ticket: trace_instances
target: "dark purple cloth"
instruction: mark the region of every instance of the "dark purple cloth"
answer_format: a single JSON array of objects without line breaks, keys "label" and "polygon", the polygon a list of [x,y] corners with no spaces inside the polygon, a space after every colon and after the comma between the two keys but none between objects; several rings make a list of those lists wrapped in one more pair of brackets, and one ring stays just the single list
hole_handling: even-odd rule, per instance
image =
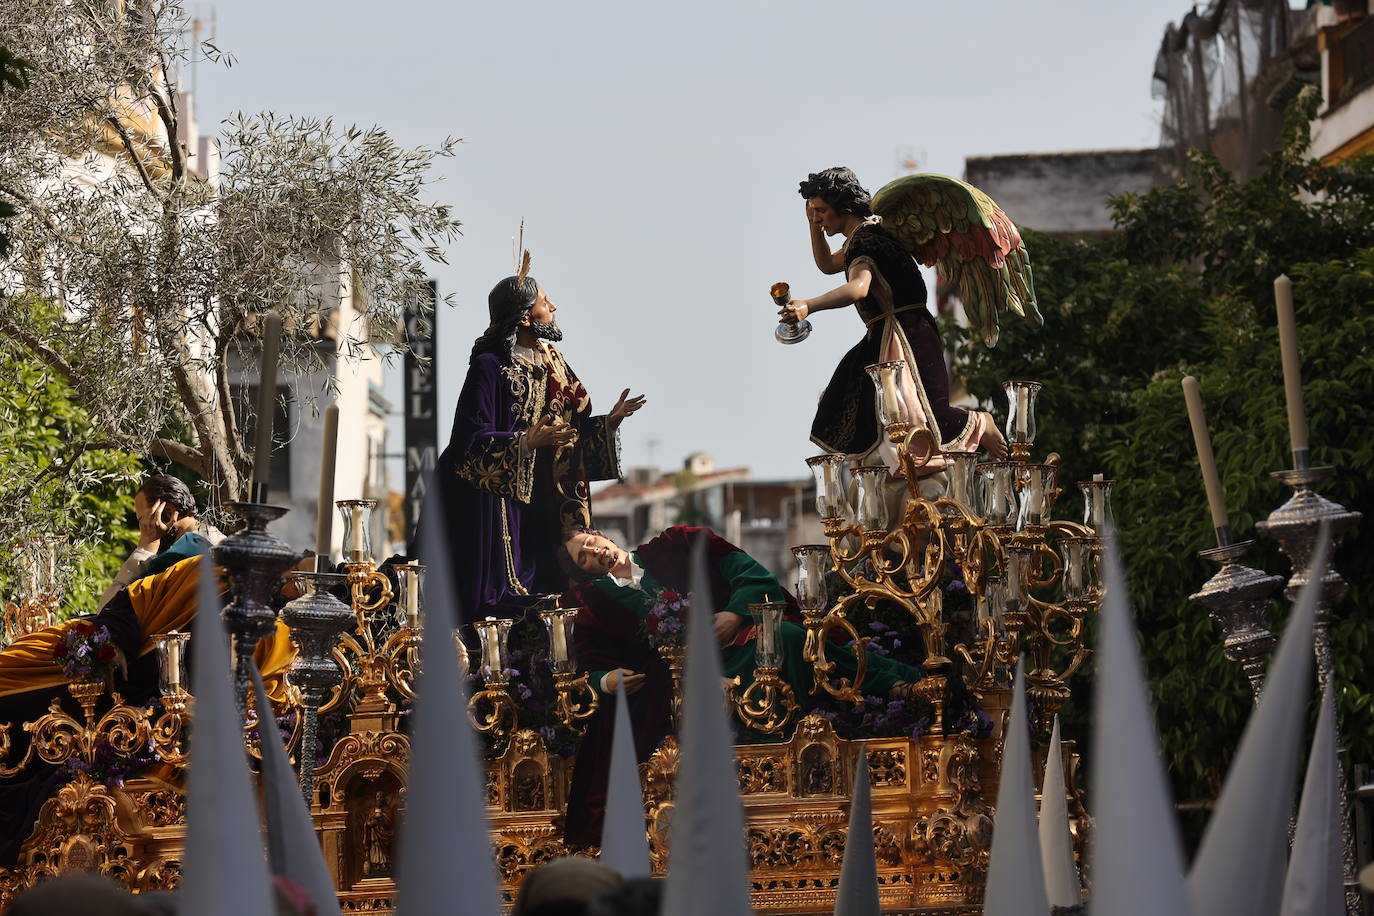
[{"label": "dark purple cloth", "polygon": [[[867,326],[863,339],[843,356],[823,394],[811,428],[811,440],[832,453],[864,455],[878,445],[882,432],[878,425],[874,386],[864,368],[880,361],[884,321],[878,320]],[[894,316],[910,344],[920,380],[925,389],[942,443],[958,435],[967,423],[968,411],[950,405],[948,369],[937,323],[925,307],[909,309]],[[855,231],[845,251],[846,269],[858,258],[869,257],[891,290],[894,311],[908,305],[925,305],[927,293],[918,265],[906,250],[878,225],[864,225]],[[865,323],[882,316],[885,310],[872,293],[854,305]]]},{"label": "dark purple cloth", "polygon": [[[537,595],[561,593],[567,581],[556,563],[571,506],[587,514],[587,480],[616,477],[615,455],[610,454],[604,416],[594,418],[580,383],[558,356],[567,377],[557,381],[545,367],[531,368],[512,358],[485,352],[472,359],[456,408],[450,441],[438,460],[423,512],[440,513],[448,539],[448,549],[433,557],[433,548],[421,545],[424,563],[448,562],[456,594],[455,622],[464,624],[488,616],[518,617]],[[536,449],[532,462],[520,455],[519,438],[530,422],[523,414],[534,390],[542,390],[543,416],[570,423],[578,433],[578,444],[555,466],[552,448]]]},{"label": "dark purple cloth", "polygon": [[[533,570],[525,559],[519,537],[524,507],[520,502],[479,488],[458,476],[460,465],[475,448],[512,447],[518,431],[514,415],[515,397],[501,375],[502,359],[493,353],[474,358],[458,400],[449,444],[439,457],[424,512],[436,512],[444,519],[450,549],[440,557],[431,556],[434,547],[421,543],[425,564],[448,561],[459,608],[454,609],[460,623],[476,619],[514,593],[507,576],[506,544],[510,547],[510,561],[519,582],[532,582]],[[501,512],[504,504],[507,514],[504,527]]]}]

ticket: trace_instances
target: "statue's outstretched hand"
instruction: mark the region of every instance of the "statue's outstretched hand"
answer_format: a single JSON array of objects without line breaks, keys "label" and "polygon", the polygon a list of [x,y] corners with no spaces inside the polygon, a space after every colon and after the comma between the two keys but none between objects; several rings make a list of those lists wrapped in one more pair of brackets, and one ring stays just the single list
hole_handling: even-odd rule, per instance
[{"label": "statue's outstretched hand", "polygon": [[608,419],[612,429],[617,428],[623,420],[637,411],[647,402],[643,395],[630,397],[630,389],[625,389],[608,414]]},{"label": "statue's outstretched hand", "polygon": [[563,446],[576,442],[577,434],[575,430],[559,422],[555,422],[545,414],[537,420],[526,434],[526,444],[529,448],[534,449],[551,445],[556,446]]},{"label": "statue's outstretched hand", "polygon": [[811,309],[807,300],[795,299],[779,309],[779,317],[783,322],[794,323],[803,320],[810,314]]}]

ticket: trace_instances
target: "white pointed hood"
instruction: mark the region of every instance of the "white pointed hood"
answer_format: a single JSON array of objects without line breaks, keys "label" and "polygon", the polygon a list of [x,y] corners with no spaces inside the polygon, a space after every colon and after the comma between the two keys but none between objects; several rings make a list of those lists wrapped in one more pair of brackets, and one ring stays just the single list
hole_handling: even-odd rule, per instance
[{"label": "white pointed hood", "polygon": [[1288,828],[1297,776],[1300,743],[1311,687],[1315,612],[1329,548],[1329,537],[1324,531],[1311,560],[1309,581],[1298,598],[1273,659],[1260,702],[1250,716],[1217,803],[1189,873],[1188,886],[1194,912],[1208,916],[1272,916],[1277,913],[1283,890],[1288,842]]},{"label": "white pointed hood", "polygon": [[983,911],[984,916],[1050,916],[1040,855],[1031,769],[1028,710],[1027,712],[1023,659],[1017,666],[1012,703],[1005,737]]},{"label": "white pointed hood", "polygon": [[195,701],[187,789],[186,835],[182,883],[178,894],[180,911],[205,916],[240,916],[245,913],[272,913],[273,891],[264,849],[257,799],[252,786],[240,715],[233,694],[228,636],[221,617],[216,568],[208,554],[201,559],[201,578],[194,630],[192,684]]},{"label": "white pointed hood", "polygon": [[712,626],[713,611],[702,543],[693,548],[692,568],[693,604],[689,612],[680,759],[670,837],[669,868],[660,916],[751,916],[750,887],[742,805],[738,792],[738,770],[722,687],[722,669]]},{"label": "white pointed hood", "polygon": [[446,622],[457,605],[449,570],[442,560],[450,555],[441,517],[428,511],[422,517],[423,556],[440,559],[427,570],[421,672],[417,679],[411,734],[411,758],[406,806],[398,840],[396,875],[398,916],[488,916],[502,911],[484,803],[484,778],[474,734],[469,722],[452,631]]}]

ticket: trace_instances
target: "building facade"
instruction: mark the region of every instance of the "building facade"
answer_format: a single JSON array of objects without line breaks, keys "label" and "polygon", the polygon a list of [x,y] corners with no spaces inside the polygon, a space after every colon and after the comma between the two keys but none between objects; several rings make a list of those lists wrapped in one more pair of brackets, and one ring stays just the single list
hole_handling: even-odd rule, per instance
[{"label": "building facade", "polygon": [[705,525],[751,554],[788,586],[795,577],[790,548],[796,545],[825,542],[815,506],[814,483],[808,479],[772,481],[754,481],[747,467],[717,469],[712,455],[696,452],[685,459],[682,470],[667,473],[656,467],[629,468],[624,479],[592,493],[593,523],[616,542],[631,548],[648,540],[673,524]]}]

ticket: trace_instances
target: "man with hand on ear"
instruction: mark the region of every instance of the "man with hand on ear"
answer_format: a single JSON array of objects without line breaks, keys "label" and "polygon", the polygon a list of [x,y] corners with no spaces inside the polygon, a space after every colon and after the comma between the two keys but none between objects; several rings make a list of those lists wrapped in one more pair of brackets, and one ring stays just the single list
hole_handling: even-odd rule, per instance
[{"label": "man with hand on ear", "polygon": [[194,497],[184,482],[170,475],[154,474],[145,479],[134,497],[134,509],[139,528],[139,542],[119,570],[114,580],[101,597],[97,607],[102,610],[119,590],[142,577],[162,571],[178,561],[200,553],[223,540],[224,535],[213,526],[202,524]]}]

